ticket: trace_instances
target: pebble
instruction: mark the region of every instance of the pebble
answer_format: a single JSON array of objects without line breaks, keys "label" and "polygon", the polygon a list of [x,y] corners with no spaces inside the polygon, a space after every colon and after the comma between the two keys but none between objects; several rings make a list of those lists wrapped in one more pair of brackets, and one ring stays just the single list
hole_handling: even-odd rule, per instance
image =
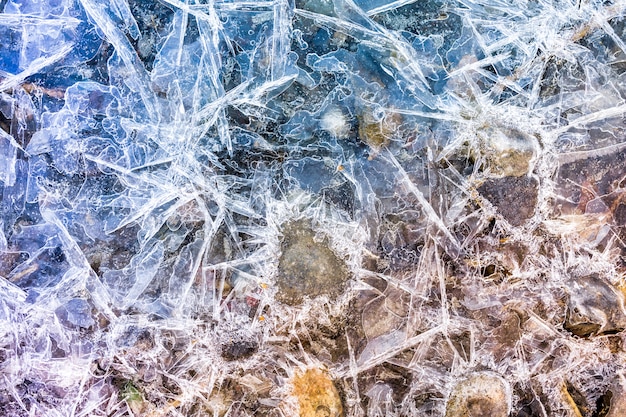
[{"label": "pebble", "polygon": [[487,373],[477,373],[463,380],[456,385],[451,393],[447,403],[445,417],[508,417],[510,409],[510,390],[506,382],[501,377]]},{"label": "pebble", "polygon": [[292,396],[296,398],[298,406],[298,417],[344,417],[342,403],[337,389],[327,372],[317,368],[310,368],[303,372],[298,373],[291,379]]}]

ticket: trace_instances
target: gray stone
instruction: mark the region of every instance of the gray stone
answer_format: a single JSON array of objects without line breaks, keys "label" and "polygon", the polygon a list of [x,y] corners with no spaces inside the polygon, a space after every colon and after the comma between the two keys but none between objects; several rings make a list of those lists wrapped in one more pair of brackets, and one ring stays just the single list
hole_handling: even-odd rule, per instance
[{"label": "gray stone", "polygon": [[330,248],[327,236],[318,240],[308,221],[300,220],[288,223],[282,227],[283,239],[281,245],[282,253],[279,260],[278,274],[276,280],[278,290],[276,297],[279,301],[291,305],[297,305],[303,302],[305,297],[313,298],[324,294],[331,298],[335,298],[342,293],[349,276],[348,269],[344,261],[337,256]]}]

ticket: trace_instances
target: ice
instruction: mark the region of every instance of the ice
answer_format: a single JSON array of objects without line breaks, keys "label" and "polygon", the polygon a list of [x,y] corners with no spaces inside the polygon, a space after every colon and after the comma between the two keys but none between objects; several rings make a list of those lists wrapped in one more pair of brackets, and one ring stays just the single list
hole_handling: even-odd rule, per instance
[{"label": "ice", "polygon": [[59,2],[49,7],[42,3],[35,1],[10,1],[5,4],[2,16],[2,26],[3,38],[10,41],[2,44],[3,56],[0,72],[4,75],[0,85],[3,91],[17,87],[24,83],[25,79],[39,73],[43,70],[59,64],[71,65],[90,58],[99,45],[98,39],[93,36],[93,29],[86,25],[82,24],[83,12],[75,7],[74,1]]},{"label": "ice", "polygon": [[621,2],[574,1],[257,0],[253,1],[13,0],[0,3],[0,414],[10,416],[389,415],[459,416],[480,411],[483,415],[619,415],[624,372],[624,243],[626,236],[624,93],[625,9]]},{"label": "ice", "polygon": [[14,138],[6,132],[2,131],[0,140],[3,141],[0,150],[2,155],[0,163],[0,170],[3,174],[1,180],[5,186],[10,187],[15,185],[16,177],[16,173],[17,151],[21,148]]}]

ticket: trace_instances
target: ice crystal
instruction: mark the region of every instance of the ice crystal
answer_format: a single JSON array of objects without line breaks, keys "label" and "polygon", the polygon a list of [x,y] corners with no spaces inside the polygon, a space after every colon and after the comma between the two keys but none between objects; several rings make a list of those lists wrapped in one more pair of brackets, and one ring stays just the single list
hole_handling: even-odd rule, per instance
[{"label": "ice crystal", "polygon": [[621,1],[373,0],[154,0],[4,0],[0,2],[0,412],[4,416],[278,416],[282,415],[387,416],[620,416],[623,412],[625,391],[626,155],[625,129],[626,7]]}]

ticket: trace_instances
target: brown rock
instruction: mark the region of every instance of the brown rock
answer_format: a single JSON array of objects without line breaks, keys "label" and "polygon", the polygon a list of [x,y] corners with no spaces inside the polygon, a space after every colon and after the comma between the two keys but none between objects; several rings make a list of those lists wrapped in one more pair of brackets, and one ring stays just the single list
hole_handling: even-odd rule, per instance
[{"label": "brown rock", "polygon": [[626,382],[621,377],[614,385],[612,389],[612,394],[610,402],[610,407],[608,413],[605,417],[621,417],[626,416]]},{"label": "brown rock", "polygon": [[445,417],[506,417],[509,415],[510,403],[510,395],[507,383],[501,377],[485,373],[479,373],[473,375],[457,384],[453,390],[447,402]]},{"label": "brown rock", "polygon": [[320,369],[314,368],[310,368],[303,372],[297,374],[293,377],[291,382],[292,390],[291,394],[296,398],[298,406],[298,417],[340,417],[344,415],[341,401],[337,389],[327,373]]},{"label": "brown rock", "polygon": [[624,296],[621,291],[616,290],[611,284],[596,274],[585,276],[573,279],[568,289],[569,297],[566,316],[564,325],[565,329],[580,337],[588,337],[596,335],[616,333],[622,331],[626,326],[626,313],[624,305]]},{"label": "brown rock", "polygon": [[513,226],[520,226],[533,216],[537,202],[538,188],[539,184],[534,178],[524,176],[520,177],[508,177],[486,180],[478,189],[479,193],[497,208],[498,213]]},{"label": "brown rock", "polygon": [[538,148],[537,139],[532,136],[513,128],[509,128],[501,126],[490,126],[485,128],[478,130],[477,134],[481,148],[481,153],[484,158],[486,167],[490,172],[490,174],[499,177],[520,177],[526,175],[532,170],[533,160],[535,158]]}]

